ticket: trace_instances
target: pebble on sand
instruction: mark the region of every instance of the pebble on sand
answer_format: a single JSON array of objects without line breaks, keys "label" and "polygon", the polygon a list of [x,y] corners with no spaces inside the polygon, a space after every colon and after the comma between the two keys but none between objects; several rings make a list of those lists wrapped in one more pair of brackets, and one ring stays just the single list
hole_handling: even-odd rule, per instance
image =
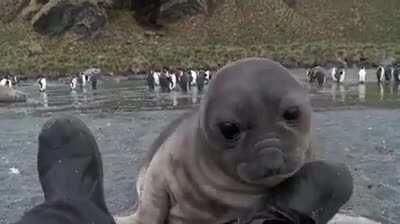
[{"label": "pebble on sand", "polygon": [[9,169],[9,174],[19,175],[20,174],[20,170],[14,167],[13,167]]}]

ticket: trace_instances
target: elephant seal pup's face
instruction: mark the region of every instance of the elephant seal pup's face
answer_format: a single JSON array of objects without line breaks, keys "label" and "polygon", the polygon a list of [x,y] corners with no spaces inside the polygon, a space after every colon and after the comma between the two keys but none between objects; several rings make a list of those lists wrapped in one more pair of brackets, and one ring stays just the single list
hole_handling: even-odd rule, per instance
[{"label": "elephant seal pup's face", "polygon": [[307,94],[298,81],[296,81],[284,67],[267,59],[251,58],[236,62],[223,68],[215,74],[215,79],[211,83],[200,112],[200,129],[209,147],[206,154],[217,163],[224,172],[243,183],[259,186],[275,186],[294,173],[304,164],[305,154],[309,147],[311,106]]}]

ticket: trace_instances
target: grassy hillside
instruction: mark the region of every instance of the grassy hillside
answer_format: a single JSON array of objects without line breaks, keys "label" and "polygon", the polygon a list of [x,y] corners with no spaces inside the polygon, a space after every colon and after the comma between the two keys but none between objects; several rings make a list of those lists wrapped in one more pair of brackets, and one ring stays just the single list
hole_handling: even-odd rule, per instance
[{"label": "grassy hillside", "polygon": [[374,64],[379,62],[385,54],[400,60],[400,1],[396,0],[297,0],[295,7],[290,7],[282,0],[223,0],[211,16],[203,14],[187,18],[168,26],[165,30],[155,33],[145,31],[135,23],[129,11],[110,11],[108,24],[101,37],[95,40],[79,40],[74,36],[69,34],[62,37],[50,38],[32,32],[31,25],[18,19],[0,23],[0,69],[22,74],[53,73],[66,73],[93,66],[98,66],[114,72],[130,69],[145,69],[149,67],[168,65],[174,67],[181,66],[185,67],[216,66],[245,56],[267,56],[291,66],[303,66],[341,62]]}]

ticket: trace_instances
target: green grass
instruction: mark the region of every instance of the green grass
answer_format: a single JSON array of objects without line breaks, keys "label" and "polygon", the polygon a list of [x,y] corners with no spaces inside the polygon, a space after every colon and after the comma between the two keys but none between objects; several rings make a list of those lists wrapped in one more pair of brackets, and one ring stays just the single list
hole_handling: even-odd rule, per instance
[{"label": "green grass", "polygon": [[339,63],[344,60],[356,64],[366,63],[372,65],[379,63],[384,54],[394,57],[398,62],[400,58],[400,14],[395,10],[400,4],[397,0],[388,0],[385,5],[379,5],[379,0],[366,0],[364,4],[357,4],[357,0],[339,0],[334,4],[329,0],[304,1],[303,5],[295,9],[288,8],[281,0],[264,1],[260,0],[238,1],[228,0],[211,16],[199,15],[168,26],[160,35],[148,37],[143,29],[136,25],[129,11],[110,11],[109,23],[100,38],[93,40],[78,40],[72,35],[54,38],[49,38],[33,32],[30,24],[16,20],[10,23],[0,23],[0,69],[24,75],[51,74],[63,74],[85,69],[92,66],[98,66],[106,70],[116,72],[131,69],[145,69],[164,66],[193,68],[218,66],[245,57],[259,56],[272,58],[288,66],[309,66],[317,64]]}]

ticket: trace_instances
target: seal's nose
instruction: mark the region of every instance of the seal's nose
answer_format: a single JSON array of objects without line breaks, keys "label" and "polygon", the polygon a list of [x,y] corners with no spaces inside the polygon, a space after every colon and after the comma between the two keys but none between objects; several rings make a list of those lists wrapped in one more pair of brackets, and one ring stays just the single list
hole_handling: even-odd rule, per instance
[{"label": "seal's nose", "polygon": [[268,170],[278,170],[283,166],[284,162],[285,161],[283,152],[280,149],[276,147],[267,147],[269,148],[264,148],[259,151],[258,154],[261,160],[262,160],[263,168],[263,169]]}]

